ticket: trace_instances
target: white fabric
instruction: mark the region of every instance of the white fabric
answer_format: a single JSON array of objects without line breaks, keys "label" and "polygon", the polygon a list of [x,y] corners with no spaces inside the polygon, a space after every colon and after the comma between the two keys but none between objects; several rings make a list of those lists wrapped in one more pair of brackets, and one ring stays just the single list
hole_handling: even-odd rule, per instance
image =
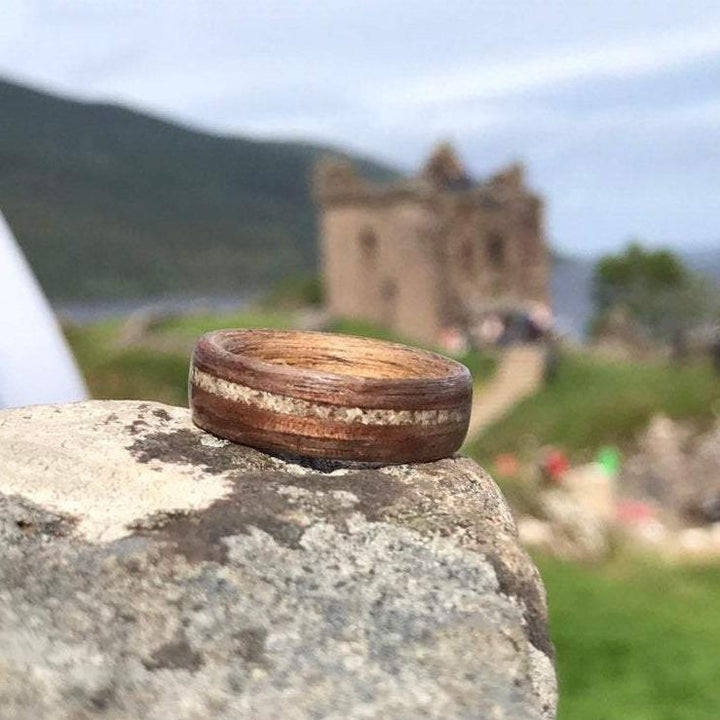
[{"label": "white fabric", "polygon": [[9,227],[0,212],[0,408],[37,404],[79,401],[87,398],[86,388],[50,306],[17,244]]}]

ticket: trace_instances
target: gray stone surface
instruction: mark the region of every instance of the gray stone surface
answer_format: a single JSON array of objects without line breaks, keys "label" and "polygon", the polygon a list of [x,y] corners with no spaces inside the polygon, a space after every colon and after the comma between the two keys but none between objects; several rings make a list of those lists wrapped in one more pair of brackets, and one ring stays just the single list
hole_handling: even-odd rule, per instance
[{"label": "gray stone surface", "polygon": [[639,439],[639,450],[624,463],[620,484],[623,493],[640,500],[653,503],[672,516],[692,521],[715,520],[720,516],[720,422],[716,421],[713,426],[700,432],[690,424],[675,421],[663,415],[655,415]]},{"label": "gray stone surface", "polygon": [[518,545],[513,521],[494,483],[473,461],[455,458],[424,465],[371,468],[277,458],[217,439],[191,426],[187,410],[139,402],[97,402],[0,411],[0,717],[16,720],[105,718],[294,720],[298,719],[553,718],[556,681],[547,634],[544,591],[534,567]]}]

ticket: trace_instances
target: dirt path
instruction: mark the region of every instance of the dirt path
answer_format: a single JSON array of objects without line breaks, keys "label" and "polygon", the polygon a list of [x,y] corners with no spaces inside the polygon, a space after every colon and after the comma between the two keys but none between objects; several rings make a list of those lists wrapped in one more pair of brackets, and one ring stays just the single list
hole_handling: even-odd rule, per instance
[{"label": "dirt path", "polygon": [[518,402],[536,391],[541,386],[546,351],[542,345],[523,345],[509,348],[502,356],[499,367],[488,383],[475,390],[467,441],[471,441],[482,433],[487,427],[501,418]]}]

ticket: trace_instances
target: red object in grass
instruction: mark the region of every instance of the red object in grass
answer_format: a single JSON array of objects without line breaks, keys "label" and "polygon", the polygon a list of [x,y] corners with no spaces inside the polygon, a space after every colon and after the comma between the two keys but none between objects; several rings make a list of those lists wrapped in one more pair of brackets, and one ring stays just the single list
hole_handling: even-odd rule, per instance
[{"label": "red object in grass", "polygon": [[559,450],[554,449],[548,452],[543,463],[543,468],[548,477],[552,480],[558,482],[564,474],[569,468],[570,464],[566,456]]}]

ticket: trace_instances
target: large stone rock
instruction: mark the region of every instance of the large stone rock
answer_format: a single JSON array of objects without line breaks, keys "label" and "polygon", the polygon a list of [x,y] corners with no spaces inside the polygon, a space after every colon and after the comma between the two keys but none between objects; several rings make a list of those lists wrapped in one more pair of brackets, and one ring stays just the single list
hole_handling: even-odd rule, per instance
[{"label": "large stone rock", "polygon": [[493,481],[470,460],[455,458],[424,465],[369,468],[277,458],[215,438],[191,426],[187,410],[139,402],[95,402],[24,409],[0,412],[0,717],[16,720],[106,718],[182,719],[437,718],[548,718],[554,716],[555,680],[546,626],[545,596],[537,572],[517,543],[513,520]]},{"label": "large stone rock", "polygon": [[713,522],[720,520],[720,421],[701,434],[689,426],[658,414],[653,417],[645,433],[640,437],[639,452],[628,459],[623,469],[620,485],[624,493],[635,499],[653,502],[673,518],[683,520]]}]

